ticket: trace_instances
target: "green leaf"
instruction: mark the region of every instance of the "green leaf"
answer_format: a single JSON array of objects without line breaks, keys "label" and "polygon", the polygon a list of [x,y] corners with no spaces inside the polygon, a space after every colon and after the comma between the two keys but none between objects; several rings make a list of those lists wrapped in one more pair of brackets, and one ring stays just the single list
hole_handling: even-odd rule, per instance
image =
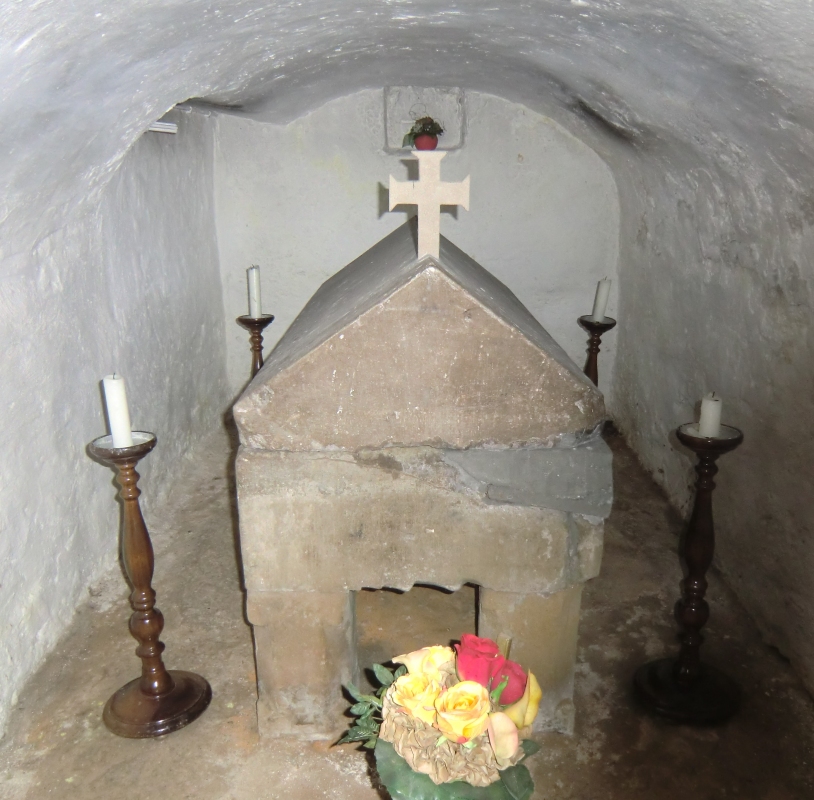
[{"label": "green leaf", "polygon": [[[408,765],[395,751],[391,744],[379,739],[375,748],[376,767],[380,778],[393,800],[528,800],[533,790],[533,783],[526,767],[516,766],[501,772],[501,779],[487,787],[475,787],[463,782],[446,783],[436,786],[428,776],[414,771]],[[505,779],[508,772],[512,772],[507,783]]]},{"label": "green leaf", "polygon": [[348,692],[355,700],[359,701],[363,700],[364,696],[361,692],[353,683],[350,683],[345,687]]},{"label": "green leaf", "polygon": [[395,671],[394,675],[394,679],[397,679],[402,676],[406,674],[408,670],[405,665],[400,665]]},{"label": "green leaf", "polygon": [[358,702],[366,702],[371,704],[378,708],[382,707],[380,700],[375,696],[362,693],[354,684],[350,683],[345,688],[352,697]]},{"label": "green leaf", "polygon": [[378,737],[374,737],[365,742],[363,746],[366,748],[371,749],[375,748],[376,745],[378,740]]},{"label": "green leaf", "polygon": [[366,730],[361,730],[355,727],[348,730],[336,744],[340,744],[350,742],[356,742],[365,741],[370,738],[370,731]]},{"label": "green leaf", "polygon": [[380,724],[378,721],[371,719],[367,719],[363,720],[359,720],[356,727],[360,730],[367,731],[369,736],[372,733],[378,734],[380,728]]},{"label": "green leaf", "polygon": [[371,704],[377,708],[381,708],[382,705],[379,699],[375,696],[362,693],[354,684],[350,683],[345,687],[350,695],[358,702],[366,702]]},{"label": "green leaf", "polygon": [[412,132],[408,132],[404,137],[402,143],[402,148],[411,148],[414,143],[414,136]]},{"label": "green leaf", "polygon": [[521,747],[525,753],[525,757],[533,755],[540,751],[541,745],[535,741],[531,739],[524,739],[521,743]]},{"label": "green leaf", "polygon": [[348,709],[350,713],[356,716],[363,716],[373,711],[373,707],[370,703],[366,702],[360,702],[353,705]]},{"label": "green leaf", "polygon": [[529,800],[534,790],[534,784],[528,769],[523,765],[516,765],[501,772],[501,783],[503,784],[512,800]]},{"label": "green leaf", "polygon": [[383,687],[389,687],[394,681],[394,675],[392,671],[380,664],[374,664],[372,668],[376,678]]}]

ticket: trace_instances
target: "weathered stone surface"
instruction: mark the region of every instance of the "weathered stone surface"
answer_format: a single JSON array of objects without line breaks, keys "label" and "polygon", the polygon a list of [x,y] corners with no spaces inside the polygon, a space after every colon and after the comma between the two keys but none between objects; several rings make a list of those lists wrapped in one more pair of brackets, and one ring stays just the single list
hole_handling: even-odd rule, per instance
[{"label": "weathered stone surface", "polygon": [[582,583],[598,573],[602,550],[602,520],[611,510],[611,455],[597,433],[605,414],[601,395],[508,289],[445,239],[438,258],[416,259],[412,227],[403,226],[324,284],[296,319],[234,409],[243,444],[236,465],[244,575],[255,636],[260,694],[258,713],[261,732],[311,737],[335,733],[341,685],[356,673],[353,593],[364,588],[411,589],[417,582],[455,590],[466,583],[481,586],[481,635],[513,637],[516,656],[535,672],[545,693],[539,727],[570,731],[573,721],[573,670]]},{"label": "weathered stone surface", "polygon": [[[294,735],[305,739],[332,738],[342,726],[343,697],[342,686],[359,680],[355,646],[354,592],[306,592],[248,591],[247,615],[254,628],[259,691],[258,720],[262,735]],[[582,583],[551,595],[521,594],[480,588],[479,597],[479,634],[495,639],[502,635],[512,638],[511,657],[533,671],[544,693],[534,729],[568,732],[573,731],[573,681]]]},{"label": "weathered stone surface", "polygon": [[601,548],[602,521],[551,509],[490,502],[459,482],[460,473],[444,461],[441,452],[428,448],[391,449],[365,452],[355,456],[342,452],[303,453],[258,451],[243,447],[236,460],[245,584],[250,591],[330,592],[385,587],[407,590],[417,581],[454,589],[469,581],[488,588],[536,593],[553,593],[596,575]]},{"label": "weathered stone surface", "polygon": [[510,592],[480,589],[479,597],[478,634],[496,640],[500,635],[512,638],[510,657],[534,673],[543,691],[540,711],[535,722],[535,730],[557,730],[569,733],[573,732],[573,685],[582,583],[552,595],[519,594]]},{"label": "weathered stone surface", "polygon": [[249,592],[247,600],[247,618],[253,624],[258,684],[258,725],[262,735],[293,735],[303,738],[331,737],[342,725],[342,713],[347,707],[341,687],[358,679],[356,659],[354,593],[286,592]]},{"label": "weathered stone surface", "polygon": [[442,237],[441,258],[416,260],[412,227],[406,223],[324,284],[299,315],[233,409],[243,442],[258,449],[316,450],[427,444],[457,449],[492,443],[510,446],[552,442],[564,434],[591,430],[605,418],[603,397],[507,287]]},{"label": "weathered stone surface", "polygon": [[475,481],[479,490],[490,501],[548,508],[605,518],[609,515],[613,499],[612,480],[612,458],[610,450],[598,435],[583,443],[567,446],[558,444],[551,448],[488,449],[476,448],[460,451],[444,451],[444,461],[460,469]]}]

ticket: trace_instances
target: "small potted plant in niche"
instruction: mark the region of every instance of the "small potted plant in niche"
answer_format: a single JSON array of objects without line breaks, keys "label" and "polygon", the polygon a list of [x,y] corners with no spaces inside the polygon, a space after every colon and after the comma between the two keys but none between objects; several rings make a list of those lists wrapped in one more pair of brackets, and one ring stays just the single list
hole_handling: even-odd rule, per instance
[{"label": "small potted plant in niche", "polygon": [[438,136],[443,134],[444,130],[440,123],[427,115],[416,120],[409,132],[404,136],[402,147],[413,147],[419,150],[432,150],[436,149],[438,142]]}]

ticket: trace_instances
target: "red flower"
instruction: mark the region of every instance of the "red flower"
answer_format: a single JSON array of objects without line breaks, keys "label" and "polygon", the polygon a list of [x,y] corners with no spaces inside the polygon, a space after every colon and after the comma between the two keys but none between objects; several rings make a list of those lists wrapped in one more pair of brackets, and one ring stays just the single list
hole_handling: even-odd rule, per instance
[{"label": "red flower", "polygon": [[502,668],[506,661],[493,640],[485,638],[481,638],[471,634],[462,634],[461,643],[454,645],[457,653],[456,667],[459,678],[463,681],[474,681],[490,689],[495,687],[499,681],[491,685],[494,675]]},{"label": "red flower", "polygon": [[459,678],[463,681],[471,680],[481,684],[491,691],[497,688],[504,679],[509,679],[499,699],[500,705],[510,705],[518,701],[524,694],[527,680],[525,672],[518,663],[507,660],[500,652],[496,643],[490,639],[478,637],[471,634],[463,634],[460,644],[454,645],[457,653],[456,667]]},{"label": "red flower", "polygon": [[524,694],[526,686],[527,678],[526,674],[521,666],[517,663],[506,659],[501,666],[494,674],[492,678],[492,689],[495,689],[504,679],[508,678],[508,683],[504,689],[499,699],[499,705],[511,705],[518,701]]}]

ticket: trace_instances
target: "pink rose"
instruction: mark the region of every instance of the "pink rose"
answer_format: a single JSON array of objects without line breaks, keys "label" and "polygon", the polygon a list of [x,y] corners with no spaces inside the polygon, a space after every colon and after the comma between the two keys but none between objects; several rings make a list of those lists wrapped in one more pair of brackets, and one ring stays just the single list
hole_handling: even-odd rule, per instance
[{"label": "pink rose", "polygon": [[519,733],[515,724],[507,714],[502,712],[497,712],[489,715],[487,727],[489,740],[493,750],[499,769],[503,769],[509,766],[519,747]]},{"label": "pink rose", "polygon": [[508,683],[501,694],[499,701],[500,705],[511,705],[518,701],[524,694],[526,686],[527,678],[526,674],[523,669],[518,663],[508,660],[504,660],[504,662],[495,672],[492,677],[492,690],[496,689],[504,679],[508,678]]},{"label": "pink rose", "polygon": [[463,634],[460,643],[455,645],[457,656],[456,667],[459,678],[463,681],[475,681],[488,689],[496,687],[499,681],[492,684],[492,680],[496,673],[503,668],[506,661],[493,640],[485,638],[481,638],[471,634]]}]

